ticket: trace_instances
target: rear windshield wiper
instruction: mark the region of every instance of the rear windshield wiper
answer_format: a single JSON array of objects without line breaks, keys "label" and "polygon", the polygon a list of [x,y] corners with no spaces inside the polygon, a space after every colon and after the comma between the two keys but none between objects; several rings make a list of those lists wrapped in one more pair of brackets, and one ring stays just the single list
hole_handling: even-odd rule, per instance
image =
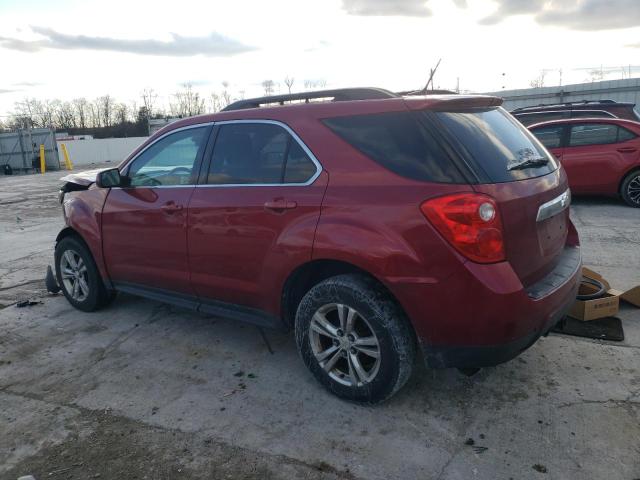
[{"label": "rear windshield wiper", "polygon": [[518,163],[513,163],[506,168],[510,171],[513,170],[517,170],[531,168],[545,165],[549,163],[549,158],[540,157],[538,158],[528,159]]}]

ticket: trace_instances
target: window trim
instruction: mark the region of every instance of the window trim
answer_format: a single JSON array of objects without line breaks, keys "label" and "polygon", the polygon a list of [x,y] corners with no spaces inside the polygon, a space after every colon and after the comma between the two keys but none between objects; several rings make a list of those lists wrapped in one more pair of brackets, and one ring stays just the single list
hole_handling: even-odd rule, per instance
[{"label": "window trim", "polygon": [[[218,127],[228,124],[267,124],[276,125],[284,129],[300,146],[305,153],[315,165],[316,171],[305,183],[251,183],[229,184],[214,184],[206,183],[207,175],[203,175],[195,186],[198,188],[217,188],[240,187],[293,187],[308,186],[313,184],[323,171],[322,165],[313,153],[293,130],[286,124],[280,121],[275,120],[257,119],[243,119],[239,120],[226,120],[213,122],[215,126]],[[213,153],[215,150],[215,141],[213,147],[209,153],[203,165],[203,171],[208,173],[213,159]],[[219,134],[219,128],[215,133],[216,141]]]},{"label": "window trim", "polygon": [[[207,145],[210,140],[211,134],[211,129],[210,127],[214,125],[214,122],[207,122],[184,126],[170,130],[159,136],[149,143],[133,157],[120,169],[121,175],[129,177],[128,176],[131,165],[139,156],[158,142],[170,135],[179,132],[190,129],[207,127],[209,131],[205,139],[205,147],[202,155],[200,159],[196,158],[194,165],[201,169],[204,158],[207,151]],[[152,188],[192,188],[196,186],[196,183],[191,183],[190,184],[170,185],[159,185],[153,186],[149,185],[118,187],[112,187],[112,189],[129,189]],[[195,175],[196,182],[200,173],[198,171]],[[192,171],[192,178],[194,175]]]}]

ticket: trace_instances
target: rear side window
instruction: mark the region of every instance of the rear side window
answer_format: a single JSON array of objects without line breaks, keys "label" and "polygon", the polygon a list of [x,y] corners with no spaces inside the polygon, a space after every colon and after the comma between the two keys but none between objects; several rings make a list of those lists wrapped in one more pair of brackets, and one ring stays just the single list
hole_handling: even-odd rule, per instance
[{"label": "rear side window", "polygon": [[437,121],[454,140],[454,144],[460,148],[464,157],[473,167],[480,177],[491,183],[507,182],[542,176],[555,171],[558,167],[556,161],[531,133],[501,108],[491,108],[452,112],[437,112],[433,113]]},{"label": "rear side window", "polygon": [[209,184],[232,184],[236,185],[251,184],[307,183],[317,171],[316,166],[299,144],[285,129],[278,125],[263,123],[222,124],[217,136],[207,180]]},{"label": "rear side window", "polygon": [[602,124],[590,123],[588,124],[584,124],[572,125],[570,135],[569,146],[574,147],[579,146],[595,145],[617,143],[619,126],[611,124]]},{"label": "rear side window", "polygon": [[391,112],[387,113],[333,118],[324,120],[325,125],[355,148],[382,166],[401,176],[421,181],[444,183],[466,183],[464,178],[445,152],[425,127],[419,114],[411,112]]},{"label": "rear side window", "polygon": [[637,135],[623,127],[618,127],[618,142],[624,142],[630,140],[631,140],[637,137]]},{"label": "rear side window", "polygon": [[536,128],[532,130],[533,134],[537,137],[544,146],[548,148],[557,148],[561,146],[562,136],[564,128],[563,126],[549,126],[545,127]]}]

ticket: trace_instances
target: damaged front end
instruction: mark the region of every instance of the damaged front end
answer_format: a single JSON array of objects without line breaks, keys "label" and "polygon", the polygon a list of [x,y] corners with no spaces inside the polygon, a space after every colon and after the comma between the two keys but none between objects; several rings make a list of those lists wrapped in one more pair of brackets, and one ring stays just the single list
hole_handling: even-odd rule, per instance
[{"label": "damaged front end", "polygon": [[65,194],[69,192],[87,190],[96,180],[97,174],[106,169],[104,168],[91,170],[76,173],[72,173],[61,178],[61,181],[65,182],[61,187],[58,193],[58,199],[60,204],[63,203]]}]

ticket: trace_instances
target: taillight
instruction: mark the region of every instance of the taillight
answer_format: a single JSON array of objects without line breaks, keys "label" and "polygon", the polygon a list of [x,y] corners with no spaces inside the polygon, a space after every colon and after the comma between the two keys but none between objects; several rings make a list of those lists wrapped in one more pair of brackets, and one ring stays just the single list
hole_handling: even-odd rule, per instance
[{"label": "taillight", "polygon": [[474,193],[459,193],[435,198],[425,201],[420,208],[423,213],[439,232],[443,236],[462,254],[474,262],[483,263],[492,263],[505,260],[505,254],[502,227],[499,213],[494,199],[486,195]]}]

